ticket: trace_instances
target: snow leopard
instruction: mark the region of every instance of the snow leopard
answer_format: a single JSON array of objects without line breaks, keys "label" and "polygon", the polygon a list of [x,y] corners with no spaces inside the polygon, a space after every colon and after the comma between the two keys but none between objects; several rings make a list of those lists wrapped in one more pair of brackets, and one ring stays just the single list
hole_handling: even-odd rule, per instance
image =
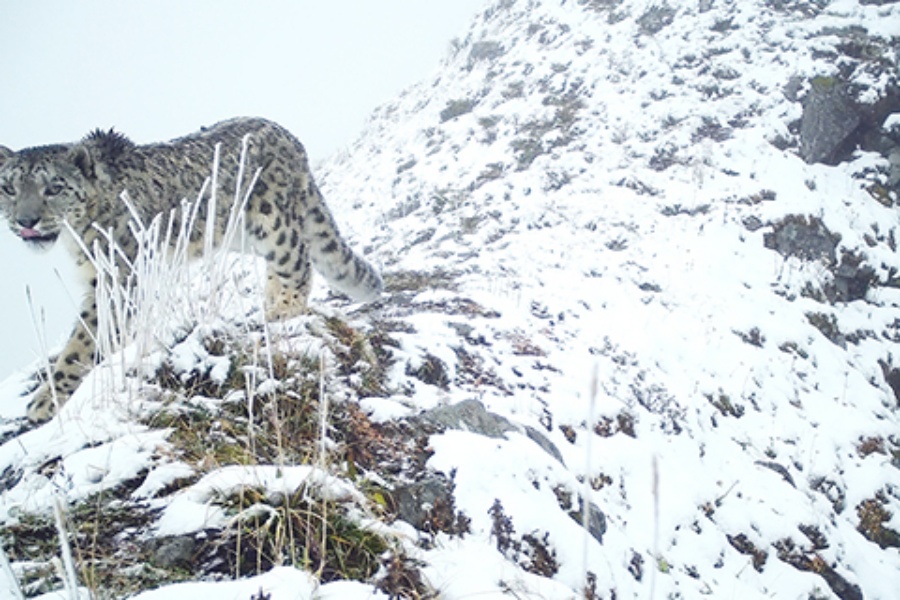
[{"label": "snow leopard", "polygon": [[[244,209],[244,239],[266,262],[265,312],[269,318],[289,318],[306,312],[312,264],[334,289],[362,302],[374,301],[383,293],[381,274],[346,243],[311,174],[304,146],[287,130],[273,122],[257,118],[235,118],[168,142],[139,145],[115,130],[95,130],[78,142],[27,148],[14,152],[0,145],[0,210],[15,235],[31,246],[46,246],[63,237],[75,259],[88,289],[75,328],[50,371],[29,402],[25,413],[32,423],[49,419],[75,390],[94,361],[97,348],[94,333],[97,326],[96,270],[82,248],[91,248],[95,239],[110,232],[129,260],[138,253],[138,242],[128,229],[135,218],[149,224],[154,217],[163,219],[162,232],[169,226],[177,233],[190,216],[183,208],[185,200],[196,199],[211,173],[218,147],[215,210],[209,202],[198,202],[190,235],[191,253],[200,255],[207,232],[207,220],[213,218],[213,244],[221,244],[229,214],[237,196]],[[259,176],[245,200],[234,192],[241,172],[246,182],[254,172]]]}]

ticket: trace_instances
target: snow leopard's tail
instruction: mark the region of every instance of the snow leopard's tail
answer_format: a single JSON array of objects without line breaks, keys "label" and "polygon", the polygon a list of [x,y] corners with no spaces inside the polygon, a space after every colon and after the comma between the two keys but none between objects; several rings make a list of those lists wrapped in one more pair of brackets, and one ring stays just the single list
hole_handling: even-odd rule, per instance
[{"label": "snow leopard's tail", "polygon": [[378,299],[383,291],[383,281],[377,270],[366,260],[354,252],[340,234],[332,215],[322,199],[320,192],[316,187],[313,205],[309,210],[305,229],[309,235],[307,242],[310,249],[310,259],[317,271],[323,275],[331,287],[361,302],[370,302]]}]

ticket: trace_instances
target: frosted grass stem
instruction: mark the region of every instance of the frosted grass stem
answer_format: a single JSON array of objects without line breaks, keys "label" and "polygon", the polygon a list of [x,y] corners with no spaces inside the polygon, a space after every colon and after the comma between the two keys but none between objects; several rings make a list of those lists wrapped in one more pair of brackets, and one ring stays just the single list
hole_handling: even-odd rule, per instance
[{"label": "frosted grass stem", "polygon": [[58,536],[62,557],[64,576],[64,584],[68,596],[70,600],[79,600],[79,596],[76,570],[71,548],[68,539],[68,534],[65,527],[63,516],[62,502],[58,493],[54,499],[54,518]]}]

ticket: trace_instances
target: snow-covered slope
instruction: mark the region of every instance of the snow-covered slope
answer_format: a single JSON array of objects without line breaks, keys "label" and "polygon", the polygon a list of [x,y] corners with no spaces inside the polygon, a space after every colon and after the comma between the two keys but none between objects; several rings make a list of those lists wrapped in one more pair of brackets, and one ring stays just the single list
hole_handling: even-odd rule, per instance
[{"label": "snow-covered slope", "polygon": [[[897,191],[880,196],[872,190],[887,180],[888,160],[874,152],[860,152],[833,166],[803,162],[799,132],[804,99],[813,83],[845,77],[860,101],[875,105],[896,92],[900,7],[896,3],[559,1],[495,2],[459,43],[438,74],[379,110],[356,145],[325,168],[325,192],[371,217],[358,235],[381,257],[387,273],[422,272],[454,283],[453,291],[406,292],[419,307],[403,345],[412,360],[427,353],[445,358],[458,386],[432,401],[478,398],[491,410],[543,432],[561,452],[565,468],[522,461],[517,447],[473,448],[476,442],[435,438],[434,467],[456,470],[457,498],[482,535],[491,531],[487,511],[497,492],[490,481],[519,481],[522,497],[503,501],[518,531],[546,531],[562,565],[556,577],[578,591],[586,569],[596,575],[601,597],[646,597],[655,584],[656,597],[842,597],[891,598],[900,590],[897,353]],[[582,541],[545,520],[548,512],[524,498],[550,497],[558,472],[590,484],[590,497],[608,518],[604,541],[582,553]],[[462,295],[481,306],[479,315],[422,315]],[[851,36],[868,54],[848,57]],[[423,395],[418,385],[410,403],[419,409]]]},{"label": "snow-covered slope", "polygon": [[[141,369],[154,374],[144,385],[136,368],[109,376],[135,382],[122,412],[90,409],[95,397],[85,385],[58,421],[8,440],[0,450],[6,540],[22,534],[27,515],[49,510],[61,490],[72,503],[107,489],[145,518],[120,535],[121,544],[151,545],[157,562],[166,562],[151,537],[192,541],[206,565],[214,563],[209,539],[262,514],[278,515],[292,490],[338,503],[350,520],[396,541],[392,557],[364,584],[316,582],[283,567],[248,583],[204,583],[203,593],[261,597],[361,597],[381,593],[458,598],[894,598],[900,588],[900,391],[897,176],[897,57],[900,5],[892,2],[732,0],[499,0],[485,9],[434,76],[377,111],[354,146],[319,168],[319,181],[345,232],[383,268],[389,294],[372,308],[342,307],[317,292],[321,314],[268,329],[251,306],[224,303],[215,320],[192,318],[173,327]],[[330,398],[336,414],[321,447],[284,453],[282,423],[263,408],[267,389],[295,401]],[[259,451],[247,471],[226,466],[224,456],[245,465],[250,455],[221,453],[221,439]],[[210,452],[186,451],[184,421],[208,437]],[[147,593],[144,598],[197,596],[200,583]],[[249,507],[233,498],[240,482],[262,491]],[[262,429],[221,426],[242,402],[242,418]],[[236,393],[228,365],[239,364],[247,385]],[[14,544],[17,575],[30,568],[20,545]],[[5,416],[16,416],[23,402],[9,400]],[[15,396],[19,383],[7,381],[4,396]],[[259,359],[275,347],[285,359]]]}]

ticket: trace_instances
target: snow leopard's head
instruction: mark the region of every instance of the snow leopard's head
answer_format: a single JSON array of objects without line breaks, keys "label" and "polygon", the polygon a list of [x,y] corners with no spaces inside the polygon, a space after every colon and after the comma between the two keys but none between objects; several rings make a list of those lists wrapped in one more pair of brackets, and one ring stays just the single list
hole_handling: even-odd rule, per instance
[{"label": "snow leopard's head", "polygon": [[89,151],[81,144],[72,146],[58,145],[29,148],[16,152],[0,146],[0,212],[7,221],[13,232],[26,242],[35,246],[45,246],[55,241],[63,229],[66,221],[73,227],[80,230],[86,219],[86,203],[95,174]]}]

